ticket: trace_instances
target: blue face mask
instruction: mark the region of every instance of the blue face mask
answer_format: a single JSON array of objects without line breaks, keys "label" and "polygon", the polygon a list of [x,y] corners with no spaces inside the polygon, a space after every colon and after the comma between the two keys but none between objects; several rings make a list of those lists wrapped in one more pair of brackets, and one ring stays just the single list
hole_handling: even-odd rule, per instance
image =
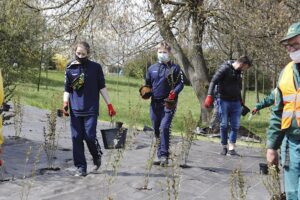
[{"label": "blue face mask", "polygon": [[167,53],[157,53],[158,61],[160,62],[164,62],[165,63],[170,61],[169,54]]}]

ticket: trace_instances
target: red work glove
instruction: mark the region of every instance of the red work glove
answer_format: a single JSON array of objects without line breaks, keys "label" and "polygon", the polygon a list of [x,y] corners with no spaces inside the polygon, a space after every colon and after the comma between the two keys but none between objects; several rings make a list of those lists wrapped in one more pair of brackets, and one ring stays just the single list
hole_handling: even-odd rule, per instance
[{"label": "red work glove", "polygon": [[258,111],[255,107],[252,111],[252,115],[255,115]]},{"label": "red work glove", "polygon": [[113,107],[112,104],[109,104],[107,105],[108,109],[108,113],[110,117],[111,117],[117,114],[116,113],[116,112]]},{"label": "red work glove", "polygon": [[171,90],[168,97],[169,100],[174,100],[176,96],[175,92],[173,91],[175,90]]},{"label": "red work glove", "polygon": [[206,108],[208,108],[212,105],[213,101],[213,97],[210,95],[208,95],[205,100],[204,104]]},{"label": "red work glove", "polygon": [[63,109],[62,109],[64,116],[69,116],[68,110],[69,106],[68,107],[68,102],[65,101],[63,104]]}]

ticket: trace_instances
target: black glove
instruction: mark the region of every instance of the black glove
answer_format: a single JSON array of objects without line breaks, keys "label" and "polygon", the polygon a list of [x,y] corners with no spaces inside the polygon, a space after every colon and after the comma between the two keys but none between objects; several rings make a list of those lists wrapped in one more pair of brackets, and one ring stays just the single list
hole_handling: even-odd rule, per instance
[{"label": "black glove", "polygon": [[149,99],[152,95],[152,91],[150,87],[146,85],[145,86],[141,86],[139,90],[140,96],[144,99]]}]

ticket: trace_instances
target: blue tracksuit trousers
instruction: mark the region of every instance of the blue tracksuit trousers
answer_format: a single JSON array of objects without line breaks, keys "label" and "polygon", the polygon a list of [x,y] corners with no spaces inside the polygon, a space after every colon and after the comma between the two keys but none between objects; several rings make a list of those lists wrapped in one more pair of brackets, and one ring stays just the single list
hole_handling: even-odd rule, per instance
[{"label": "blue tracksuit trousers", "polygon": [[164,104],[164,100],[153,100],[151,101],[150,110],[150,116],[152,123],[153,128],[155,133],[155,137],[160,139],[157,150],[157,154],[158,158],[163,157],[161,156],[167,157],[169,156],[169,152],[170,134],[171,123],[174,115],[176,111],[176,109],[172,110],[166,108]]},{"label": "blue tracksuit trousers", "polygon": [[94,162],[94,164],[96,164],[95,162],[100,158],[102,154],[101,149],[96,136],[97,116],[98,115],[80,116],[75,116],[71,111],[71,132],[72,136],[73,152],[74,165],[78,168],[80,168],[85,171],[86,171],[87,165],[85,156],[84,151],[84,145],[83,140],[85,140],[88,148],[93,158]]}]

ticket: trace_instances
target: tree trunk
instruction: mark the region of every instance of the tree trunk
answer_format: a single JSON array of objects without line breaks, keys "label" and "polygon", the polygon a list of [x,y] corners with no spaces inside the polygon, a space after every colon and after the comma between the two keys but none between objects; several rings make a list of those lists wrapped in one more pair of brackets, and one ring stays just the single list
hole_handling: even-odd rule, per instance
[{"label": "tree trunk", "polygon": [[259,102],[259,97],[258,82],[258,72],[257,65],[255,65],[255,90],[256,98],[256,102]]},{"label": "tree trunk", "polygon": [[[172,52],[191,84],[201,105],[201,121],[206,122],[208,121],[207,110],[204,106],[203,103],[207,93],[207,89],[209,84],[208,77],[207,69],[203,54],[202,47],[202,39],[204,28],[204,18],[202,14],[197,11],[192,14],[191,37],[191,45],[189,45],[189,55],[186,55],[183,51],[180,45],[172,32],[167,20],[166,20],[162,9],[162,5],[160,0],[149,0],[151,4],[151,11],[154,16],[161,35],[166,42],[169,43],[172,48]],[[195,10],[203,5],[203,1],[194,1]]]}]

